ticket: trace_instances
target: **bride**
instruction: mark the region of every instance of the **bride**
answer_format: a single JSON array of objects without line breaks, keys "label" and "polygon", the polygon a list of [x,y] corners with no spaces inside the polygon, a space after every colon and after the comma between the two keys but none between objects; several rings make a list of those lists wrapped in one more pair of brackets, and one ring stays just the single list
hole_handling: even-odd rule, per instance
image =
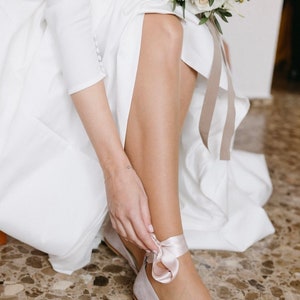
[{"label": "bride", "polygon": [[[220,148],[227,107],[227,76],[223,65],[216,105],[211,125],[207,148],[199,136],[198,125],[213,58],[214,47],[211,33],[206,25],[198,26],[198,18],[186,11],[184,20],[180,6],[173,11],[170,0],[18,0],[12,1],[0,0],[0,31],[2,40],[0,58],[0,230],[49,254],[49,259],[54,269],[60,272],[70,273],[88,263],[92,248],[97,246],[103,235],[109,246],[123,255],[138,273],[134,288],[137,299],[158,299],[179,299],[208,299],[209,295],[195,271],[187,248],[243,251],[257,241],[273,232],[273,227],[262,207],[271,194],[271,184],[263,156],[233,150],[229,161],[219,160]],[[246,114],[249,106],[247,98],[235,97],[236,128]],[[101,234],[99,230],[108,211],[110,218]]]}]

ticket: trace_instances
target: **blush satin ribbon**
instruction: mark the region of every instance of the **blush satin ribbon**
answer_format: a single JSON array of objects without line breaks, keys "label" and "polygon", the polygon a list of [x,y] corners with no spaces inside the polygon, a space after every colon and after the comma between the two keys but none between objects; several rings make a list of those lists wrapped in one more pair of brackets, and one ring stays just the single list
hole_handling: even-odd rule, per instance
[{"label": "blush satin ribbon", "polygon": [[182,235],[171,237],[166,240],[161,242],[157,240],[157,239],[153,233],[152,237],[159,249],[157,253],[150,253],[147,257],[147,262],[153,263],[152,268],[152,277],[157,281],[163,283],[168,283],[172,281],[176,276],[178,272],[179,266],[179,262],[177,258],[185,254],[188,250],[184,236]]},{"label": "blush satin ribbon", "polygon": [[221,41],[219,32],[217,31],[216,27],[212,21],[208,20],[206,23],[212,35],[214,46],[214,53],[211,70],[207,84],[207,89],[205,95],[202,109],[199,122],[199,129],[200,135],[205,146],[208,148],[208,137],[218,94],[222,68],[222,59],[224,60],[228,84],[228,102],[226,119],[223,131],[220,152],[220,160],[230,160],[230,153],[231,141],[234,133],[235,125],[235,104],[234,106],[235,94],[230,71],[227,60],[222,41]]}]

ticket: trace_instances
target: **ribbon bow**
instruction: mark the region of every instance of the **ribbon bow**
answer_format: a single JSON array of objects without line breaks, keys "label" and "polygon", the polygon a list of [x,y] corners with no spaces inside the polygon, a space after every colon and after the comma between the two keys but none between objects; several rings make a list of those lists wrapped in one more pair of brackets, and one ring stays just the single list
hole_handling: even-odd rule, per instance
[{"label": "ribbon bow", "polygon": [[147,260],[149,263],[153,263],[152,270],[152,277],[157,281],[163,283],[168,283],[172,281],[176,276],[178,272],[179,266],[179,262],[177,258],[178,257],[186,253],[188,249],[183,235],[180,235],[168,238],[167,240],[160,242],[157,239],[153,233],[152,237],[159,249],[157,253],[152,253],[148,256]]}]

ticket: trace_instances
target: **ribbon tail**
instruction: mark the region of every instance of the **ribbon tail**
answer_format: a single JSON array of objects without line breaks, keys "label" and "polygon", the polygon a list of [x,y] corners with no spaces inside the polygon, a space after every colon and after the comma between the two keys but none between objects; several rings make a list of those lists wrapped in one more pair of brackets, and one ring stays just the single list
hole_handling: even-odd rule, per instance
[{"label": "ribbon tail", "polygon": [[205,95],[202,109],[199,122],[199,129],[200,135],[205,146],[208,148],[208,139],[210,128],[218,94],[221,74],[222,66],[222,56],[220,48],[219,39],[218,41],[216,30],[213,25],[209,20],[207,25],[211,33],[213,38],[214,48],[214,53],[210,75],[208,79],[207,85],[207,89]]},{"label": "ribbon tail", "polygon": [[224,59],[228,83],[228,103],[226,119],[223,132],[220,151],[220,160],[230,160],[230,152],[231,140],[234,133],[235,108],[234,105],[235,94],[229,69],[226,56],[216,28],[212,21],[208,21],[207,25],[213,37],[214,49],[214,53],[210,75],[208,79],[207,86],[199,122],[199,133],[206,148],[208,148],[208,138],[214,112],[218,95],[222,68],[222,59]]},{"label": "ribbon tail", "polygon": [[222,53],[225,64],[228,83],[228,101],[227,114],[223,132],[222,143],[221,141],[220,159],[223,160],[229,160],[230,158],[230,154],[231,142],[234,134],[235,128],[235,118],[236,114],[235,107],[235,97],[236,97],[233,85],[231,73],[228,64],[226,56],[223,45],[222,46]]}]

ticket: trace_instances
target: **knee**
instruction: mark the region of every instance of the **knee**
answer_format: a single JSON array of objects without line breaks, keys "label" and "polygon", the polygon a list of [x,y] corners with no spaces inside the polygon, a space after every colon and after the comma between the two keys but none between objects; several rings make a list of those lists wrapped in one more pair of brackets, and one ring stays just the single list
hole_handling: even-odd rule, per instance
[{"label": "knee", "polygon": [[150,24],[151,22],[151,30],[153,35],[155,35],[155,39],[158,51],[161,51],[161,54],[165,52],[169,58],[173,54],[177,56],[180,55],[182,46],[183,34],[183,29],[180,20],[174,15],[153,14],[149,17],[151,18]]},{"label": "knee", "polygon": [[180,21],[176,16],[170,15],[162,15],[160,21],[157,25],[159,26],[159,34],[164,41],[164,45],[168,47],[178,47],[181,49],[183,37],[183,29]]}]

